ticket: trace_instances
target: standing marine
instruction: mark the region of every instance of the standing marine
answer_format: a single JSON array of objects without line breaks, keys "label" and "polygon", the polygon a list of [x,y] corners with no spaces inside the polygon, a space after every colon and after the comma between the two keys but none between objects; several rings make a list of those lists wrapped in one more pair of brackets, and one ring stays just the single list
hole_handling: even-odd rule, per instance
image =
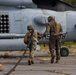
[{"label": "standing marine", "polygon": [[28,65],[34,64],[33,57],[34,59],[34,52],[36,49],[37,43],[38,45],[38,40],[44,35],[33,28],[35,27],[31,26],[33,25],[28,25],[27,28],[28,31],[25,36],[24,41],[25,44],[29,45],[29,54]]},{"label": "standing marine", "polygon": [[52,16],[49,16],[48,19],[48,25],[46,26],[46,30],[44,34],[44,36],[48,35],[49,34],[50,35],[49,40],[49,48],[51,55],[51,63],[54,63],[54,58],[56,57],[56,62],[55,63],[58,63],[60,59],[60,44],[62,32],[62,28],[61,24],[56,22]]}]

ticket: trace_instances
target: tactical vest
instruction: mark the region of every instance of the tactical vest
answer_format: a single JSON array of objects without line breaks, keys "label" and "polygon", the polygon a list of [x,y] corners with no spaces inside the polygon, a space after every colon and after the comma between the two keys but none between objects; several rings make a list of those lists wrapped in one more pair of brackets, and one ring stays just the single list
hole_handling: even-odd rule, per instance
[{"label": "tactical vest", "polygon": [[54,22],[56,21],[52,21],[48,24],[50,24],[50,36],[52,34],[56,34],[60,33],[61,24],[59,23]]}]

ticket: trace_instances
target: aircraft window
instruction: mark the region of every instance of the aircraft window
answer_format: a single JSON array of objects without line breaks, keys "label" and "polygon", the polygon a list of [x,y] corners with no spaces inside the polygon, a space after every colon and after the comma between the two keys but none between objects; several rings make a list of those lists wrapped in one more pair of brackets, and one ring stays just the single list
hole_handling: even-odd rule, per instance
[{"label": "aircraft window", "polygon": [[0,33],[8,33],[9,31],[9,16],[7,15],[0,15]]}]

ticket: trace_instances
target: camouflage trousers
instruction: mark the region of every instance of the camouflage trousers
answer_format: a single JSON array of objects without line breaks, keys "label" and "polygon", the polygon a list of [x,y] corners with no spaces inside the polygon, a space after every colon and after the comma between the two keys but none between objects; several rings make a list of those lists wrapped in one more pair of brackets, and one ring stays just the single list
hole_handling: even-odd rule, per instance
[{"label": "camouflage trousers", "polygon": [[60,38],[58,38],[54,37],[50,39],[49,42],[49,48],[51,55],[52,58],[56,57],[56,60],[60,60]]},{"label": "camouflage trousers", "polygon": [[29,58],[32,58],[33,60],[34,56],[34,51],[36,50],[37,42],[36,41],[32,41],[30,44],[29,49]]}]

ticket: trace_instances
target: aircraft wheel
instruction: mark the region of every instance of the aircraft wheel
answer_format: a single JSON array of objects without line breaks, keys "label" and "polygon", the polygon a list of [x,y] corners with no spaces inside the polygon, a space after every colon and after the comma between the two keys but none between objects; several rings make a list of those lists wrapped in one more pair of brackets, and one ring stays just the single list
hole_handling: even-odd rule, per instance
[{"label": "aircraft wheel", "polygon": [[65,56],[64,57],[69,55],[69,51],[68,48],[61,48],[60,53],[61,56]]}]

